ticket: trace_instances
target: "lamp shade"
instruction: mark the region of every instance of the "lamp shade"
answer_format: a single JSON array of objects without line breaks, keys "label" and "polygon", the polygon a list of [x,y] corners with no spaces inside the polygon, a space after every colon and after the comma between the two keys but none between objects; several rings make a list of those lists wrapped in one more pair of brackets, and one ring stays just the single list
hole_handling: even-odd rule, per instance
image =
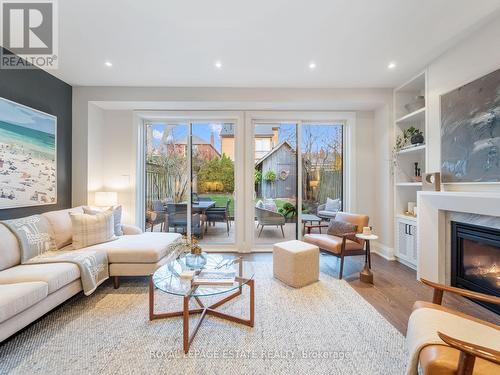
[{"label": "lamp shade", "polygon": [[117,204],[117,192],[95,192],[95,205],[99,207],[102,207],[113,206]]}]

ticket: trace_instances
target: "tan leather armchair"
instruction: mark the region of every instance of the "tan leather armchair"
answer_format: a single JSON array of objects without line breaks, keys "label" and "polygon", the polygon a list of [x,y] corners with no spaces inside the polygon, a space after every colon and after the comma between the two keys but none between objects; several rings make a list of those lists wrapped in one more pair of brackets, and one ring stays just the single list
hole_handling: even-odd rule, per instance
[{"label": "tan leather armchair", "polygon": [[[420,350],[418,361],[423,375],[469,375],[500,374],[500,352],[496,350],[483,347],[454,338],[439,331],[438,336],[445,343],[441,344],[431,344],[424,347]],[[434,289],[433,302],[416,301],[413,308],[414,311],[423,308],[429,308],[438,310],[456,316],[464,320],[474,321],[494,330],[500,330],[499,326],[446,307],[441,305],[444,291],[460,295],[465,297],[495,304],[500,304],[500,298],[445,285],[435,283],[422,279],[421,281]],[[416,329],[409,325],[408,329]],[[427,322],[424,324],[432,324],[432,322]],[[409,320],[411,325],[412,319]]]},{"label": "tan leather armchair", "polygon": [[[304,241],[318,246],[320,249],[328,252],[335,256],[340,258],[340,262],[339,279],[342,279],[344,262],[344,258],[348,256],[354,256],[365,255],[365,241],[355,237],[355,233],[350,233],[340,237],[327,234],[313,234],[309,233],[303,236]],[[335,220],[347,222],[357,225],[357,233],[362,233],[363,227],[368,226],[369,217],[365,215],[354,214],[343,212],[338,212],[336,215]],[[328,227],[328,225],[309,225],[308,229],[315,228]],[[369,259],[369,264],[371,267],[371,259]]]}]

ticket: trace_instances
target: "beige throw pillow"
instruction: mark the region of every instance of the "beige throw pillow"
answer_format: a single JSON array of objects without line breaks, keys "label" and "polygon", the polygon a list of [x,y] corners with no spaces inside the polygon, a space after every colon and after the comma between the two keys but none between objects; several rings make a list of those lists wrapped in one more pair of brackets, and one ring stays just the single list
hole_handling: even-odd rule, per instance
[{"label": "beige throw pillow", "polygon": [[113,213],[114,221],[114,234],[117,236],[121,236],[123,235],[121,219],[122,215],[122,206],[120,205],[118,206],[111,207],[105,211],[100,210],[87,206],[83,206],[83,210],[85,214],[95,215],[99,213],[106,212],[111,212]]},{"label": "beige throw pillow", "polygon": [[84,214],[70,213],[73,230],[73,239],[72,243],[74,250],[79,249],[93,245],[110,241],[116,239],[114,232],[114,220],[112,211],[107,211],[102,213],[98,213],[94,215]]}]

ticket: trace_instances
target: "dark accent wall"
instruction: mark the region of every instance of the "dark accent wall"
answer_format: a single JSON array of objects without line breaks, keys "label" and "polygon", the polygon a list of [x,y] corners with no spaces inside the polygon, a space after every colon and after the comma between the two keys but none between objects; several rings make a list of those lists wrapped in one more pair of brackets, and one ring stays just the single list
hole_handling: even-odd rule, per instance
[{"label": "dark accent wall", "polygon": [[5,219],[16,218],[58,209],[69,208],[71,204],[72,143],[72,87],[39,68],[22,70],[10,70],[0,69],[0,97],[16,102],[52,115],[57,116],[57,204],[9,209],[0,209],[0,220]]}]

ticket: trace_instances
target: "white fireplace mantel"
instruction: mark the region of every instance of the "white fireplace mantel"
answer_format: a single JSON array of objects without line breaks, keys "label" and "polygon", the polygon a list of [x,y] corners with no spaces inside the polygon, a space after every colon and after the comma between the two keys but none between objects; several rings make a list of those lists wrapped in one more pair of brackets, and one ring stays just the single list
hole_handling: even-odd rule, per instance
[{"label": "white fireplace mantel", "polygon": [[446,272],[446,252],[448,251],[446,237],[446,212],[457,212],[500,217],[500,194],[491,192],[446,192],[420,191],[417,196],[418,216],[418,237],[417,241],[418,253],[417,278],[424,278],[436,282],[445,284]]}]

